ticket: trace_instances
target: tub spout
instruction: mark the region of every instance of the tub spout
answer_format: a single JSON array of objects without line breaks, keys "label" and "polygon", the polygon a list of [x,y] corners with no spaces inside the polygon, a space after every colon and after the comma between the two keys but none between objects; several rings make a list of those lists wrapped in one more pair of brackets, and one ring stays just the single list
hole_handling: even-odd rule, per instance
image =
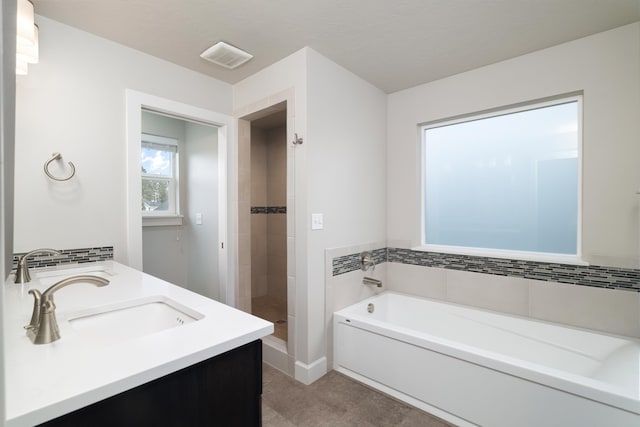
[{"label": "tub spout", "polygon": [[368,277],[365,276],[362,283],[368,285],[373,285],[377,287],[382,287],[382,281],[380,280]]}]

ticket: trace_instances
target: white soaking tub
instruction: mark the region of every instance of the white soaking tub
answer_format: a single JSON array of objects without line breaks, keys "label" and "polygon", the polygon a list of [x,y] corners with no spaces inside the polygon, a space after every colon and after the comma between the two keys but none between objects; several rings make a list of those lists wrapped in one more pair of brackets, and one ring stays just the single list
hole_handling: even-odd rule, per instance
[{"label": "white soaking tub", "polygon": [[334,369],[393,396],[459,425],[506,426],[510,427],[529,426],[640,426],[640,340],[616,336],[503,314],[391,292],[385,292],[334,313]]}]

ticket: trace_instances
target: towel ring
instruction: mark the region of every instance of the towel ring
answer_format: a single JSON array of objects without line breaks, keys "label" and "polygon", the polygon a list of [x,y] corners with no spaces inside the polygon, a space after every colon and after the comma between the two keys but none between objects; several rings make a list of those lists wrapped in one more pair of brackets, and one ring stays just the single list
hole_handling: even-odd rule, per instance
[{"label": "towel ring", "polygon": [[71,169],[71,172],[69,176],[65,178],[58,178],[52,175],[48,170],[50,163],[56,160],[60,160],[62,156],[60,153],[53,153],[52,158],[45,162],[44,167],[44,171],[47,176],[53,180],[58,181],[66,181],[71,179],[75,174],[75,167],[72,162],[69,161],[68,164]]}]

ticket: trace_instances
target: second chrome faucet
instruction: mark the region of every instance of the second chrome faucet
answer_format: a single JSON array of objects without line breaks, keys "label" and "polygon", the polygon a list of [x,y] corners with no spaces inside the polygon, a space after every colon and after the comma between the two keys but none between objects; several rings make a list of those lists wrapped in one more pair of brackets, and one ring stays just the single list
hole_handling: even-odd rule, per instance
[{"label": "second chrome faucet", "polygon": [[63,279],[54,284],[42,293],[36,289],[32,289],[28,292],[34,296],[34,305],[30,324],[25,327],[28,336],[34,344],[45,344],[53,342],[60,339],[60,335],[57,320],[55,314],[56,307],[54,303],[53,294],[60,289],[69,285],[77,283],[86,283],[98,286],[104,286],[109,284],[109,280],[93,275],[78,275]]},{"label": "second chrome faucet", "polygon": [[31,282],[30,274],[28,268],[28,258],[36,254],[42,253],[46,253],[56,255],[61,255],[60,251],[53,249],[44,248],[40,249],[37,249],[29,252],[20,257],[16,270],[15,283],[21,284]]}]

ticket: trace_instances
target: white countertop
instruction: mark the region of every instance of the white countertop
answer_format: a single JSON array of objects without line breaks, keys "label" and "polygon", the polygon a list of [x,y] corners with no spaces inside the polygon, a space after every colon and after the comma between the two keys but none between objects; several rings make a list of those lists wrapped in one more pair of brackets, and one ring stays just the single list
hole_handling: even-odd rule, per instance
[{"label": "white countertop", "polygon": [[[89,274],[97,268],[103,271],[98,274],[111,280],[109,286],[97,287],[87,284],[73,284],[56,292],[54,296],[61,339],[51,344],[35,345],[28,338],[23,327],[30,322],[34,299],[27,291],[34,288],[44,291],[51,284],[67,276],[47,277],[51,269],[31,270],[32,282],[22,285],[13,284],[11,276],[4,289],[4,324],[7,427],[31,426],[57,417],[261,338],[273,332],[273,324],[266,321],[115,262],[102,263],[80,264],[73,274]],[[112,306],[129,301],[155,297],[167,298],[202,315],[199,320],[137,338],[117,339],[88,335],[73,328],[67,320],[78,316],[79,312],[102,306]]]}]

